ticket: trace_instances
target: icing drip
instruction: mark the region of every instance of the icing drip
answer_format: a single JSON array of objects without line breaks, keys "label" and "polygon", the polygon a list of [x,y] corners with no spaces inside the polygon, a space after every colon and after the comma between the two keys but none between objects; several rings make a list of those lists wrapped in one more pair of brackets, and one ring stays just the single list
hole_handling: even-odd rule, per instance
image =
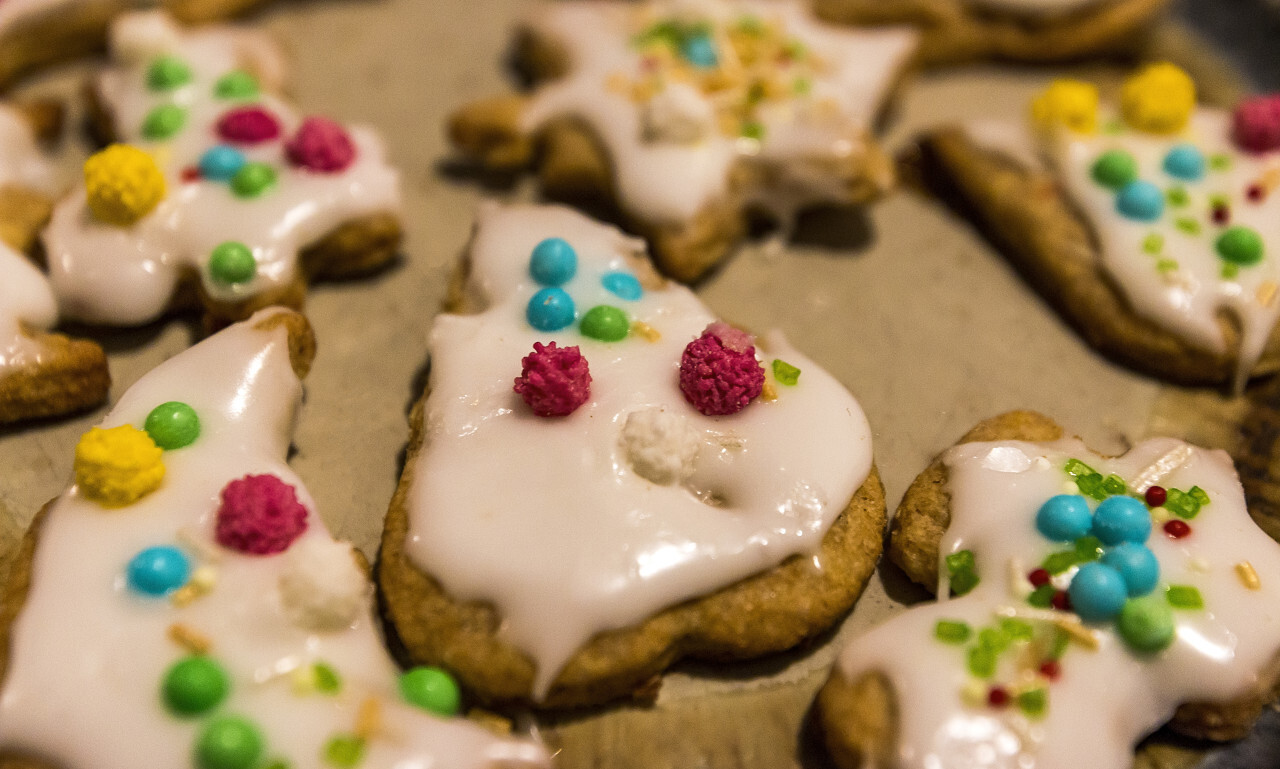
[{"label": "icing drip", "polygon": [[[152,153],[164,171],[168,193],[154,210],[129,227],[100,223],[87,210],[83,184],[58,206],[45,236],[51,280],[67,315],[89,322],[128,325],[150,322],[165,311],[177,281],[188,271],[198,272],[204,292],[219,302],[234,302],[287,285],[296,277],[298,251],[344,222],[363,215],[393,210],[399,206],[398,174],[385,164],[383,146],[372,130],[360,126],[349,129],[356,156],[351,166],[332,174],[293,166],[285,147],[303,122],[290,106],[272,93],[282,79],[279,52],[257,33],[224,27],[184,33],[158,13],[131,14],[116,22],[112,32],[113,65],[98,78],[98,93],[113,117],[120,138]],[[233,108],[260,106],[281,123],[280,136],[256,143],[225,142],[235,149],[239,164],[266,164],[275,175],[257,195],[232,191],[242,181],[221,179],[201,160],[219,142],[218,121]],[[219,281],[208,265],[215,248],[232,241],[251,250],[256,267],[251,276]],[[155,63],[166,55],[185,67],[189,76],[166,90],[147,87]],[[257,96],[229,89],[216,96],[219,79],[241,67],[256,74],[263,93]],[[158,107],[177,106],[182,128],[166,138],[145,138]],[[244,185],[263,184],[264,176],[245,176]]]},{"label": "icing drip", "polygon": [[[1280,616],[1274,609],[1280,582],[1280,548],[1251,523],[1233,466],[1225,453],[1191,447],[1168,438],[1141,442],[1123,457],[1108,460],[1091,453],[1078,441],[1038,444],[1011,442],[962,444],[946,453],[952,520],[939,545],[943,557],[967,550],[974,554],[981,581],[965,596],[912,608],[856,640],[839,655],[838,671],[850,680],[868,671],[884,671],[896,692],[899,743],[895,752],[902,768],[956,769],[979,765],[1001,769],[1121,769],[1130,765],[1136,741],[1169,719],[1180,702],[1220,702],[1248,692],[1280,647]],[[1054,625],[1041,617],[1071,617],[1070,612],[1038,610],[1029,605],[1032,584],[1047,575],[1023,576],[1046,556],[1064,549],[1037,532],[1037,511],[1053,495],[1094,493],[1098,499],[1110,473],[1127,480],[1127,492],[1140,498],[1157,484],[1168,500],[1150,515],[1189,524],[1190,536],[1176,537],[1155,526],[1145,543],[1159,563],[1159,584],[1147,598],[1172,607],[1174,635],[1168,648],[1151,654],[1132,651],[1112,620],[1086,624],[1057,659],[1030,659],[1034,668],[1017,671],[1027,660],[1025,651],[999,655],[989,678],[977,675],[965,652],[977,644],[971,631],[1021,617],[1034,633]],[[1071,477],[1063,471],[1072,458],[1097,469],[1097,478]],[[1049,578],[1049,590],[1070,579],[1074,567]],[[1033,686],[1044,693],[1042,702],[1018,699]],[[1202,493],[1209,504],[1186,503],[1186,497]],[[1202,598],[1202,608],[1191,608],[1190,594]],[[1251,587],[1241,570],[1257,577]]]},{"label": "icing drip", "polygon": [[[804,370],[794,386],[779,387],[775,401],[758,400],[731,417],[706,417],[694,410],[679,390],[678,369],[683,349],[715,319],[690,291],[674,284],[626,301],[608,290],[601,277],[630,271],[628,258],[641,255],[641,244],[563,207],[487,207],[481,209],[471,252],[470,287],[486,307],[480,315],[439,315],[431,333],[432,371],[425,417],[427,433],[410,492],[407,555],[458,600],[492,600],[503,617],[506,639],[532,655],[538,670],[534,696],[541,696],[573,653],[600,630],[630,626],[685,599],[714,591],[799,553],[812,551],[870,471],[872,439],[861,409],[844,387],[773,334],[764,348]],[[603,343],[569,327],[557,332],[538,332],[526,322],[525,307],[538,287],[527,269],[532,248],[550,236],[565,239],[579,255],[576,274],[560,286],[580,308],[616,303],[639,329],[620,341]],[[590,399],[566,417],[534,416],[512,389],[512,378],[535,341],[578,347],[591,366]],[[652,455],[664,442],[681,455],[663,463]],[[656,409],[672,415],[658,424],[650,413]]]},{"label": "icing drip", "polygon": [[[526,22],[534,31],[566,48],[571,68],[570,74],[539,89],[522,122],[530,133],[563,116],[583,119],[608,147],[620,200],[627,209],[650,222],[684,222],[727,193],[731,167],[744,160],[767,166],[772,180],[758,193],[760,204],[791,211],[812,202],[847,199],[832,166],[864,152],[871,121],[914,46],[915,34],[905,30],[864,31],[824,25],[812,19],[802,3],[782,0],[774,2],[645,3],[599,2],[555,3],[540,6]],[[748,41],[780,42],[786,50],[781,63],[752,64],[728,42],[733,35]],[[671,35],[683,36],[683,58],[671,54]],[[671,19],[688,26],[679,29],[710,31],[703,33],[670,32]],[[701,79],[701,88],[684,81]]]},{"label": "icing drip", "polygon": [[38,365],[42,346],[28,334],[32,330],[43,331],[53,326],[57,320],[57,308],[53,295],[43,274],[22,255],[5,244],[0,243],[0,374],[20,368]]},{"label": "icing drip", "polygon": [[[268,473],[295,488],[298,499],[310,512],[317,509],[300,480],[284,462],[302,389],[290,367],[286,331],[252,328],[271,314],[267,310],[176,356],[137,382],[104,420],[104,426],[141,425],[155,406],[179,397],[200,415],[200,436],[188,446],[164,453],[167,470],[162,486],[129,506],[106,511],[73,486],[52,505],[34,558],[32,589],[14,627],[8,672],[0,695],[0,746],[51,760],[62,767],[135,768],[143,744],[149,764],[189,767],[198,732],[218,716],[244,716],[261,731],[267,749],[260,765],[282,758],[291,767],[330,767],[323,757],[329,739],[361,730],[356,713],[377,712],[376,726],[365,724],[360,767],[549,767],[549,758],[540,744],[496,736],[462,719],[437,718],[404,703],[398,692],[395,668],[380,642],[368,595],[372,592],[364,575],[359,610],[345,615],[352,596],[346,586],[331,584],[327,589],[344,607],[336,616],[350,616],[346,622],[333,623],[334,614],[306,607],[307,622],[295,625],[298,609],[281,579],[297,585],[299,565],[295,561],[337,547],[318,516],[285,555],[245,555],[220,549],[213,540],[219,493],[231,480]],[[166,669],[185,655],[173,638],[194,647],[207,643],[206,656],[229,673],[229,693],[211,714],[180,718],[165,711],[159,694]],[[174,546],[196,565],[188,584],[169,598],[140,595],[125,584],[125,567],[138,552],[155,546]],[[347,578],[341,569],[328,569],[330,582]]]}]

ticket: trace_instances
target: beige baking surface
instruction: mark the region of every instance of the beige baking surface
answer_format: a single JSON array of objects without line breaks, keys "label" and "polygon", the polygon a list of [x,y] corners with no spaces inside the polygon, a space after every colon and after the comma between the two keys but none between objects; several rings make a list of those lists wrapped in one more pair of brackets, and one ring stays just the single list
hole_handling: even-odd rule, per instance
[{"label": "beige baking surface", "polygon": [[[810,245],[759,243],[749,246],[699,289],[706,302],[726,318],[755,329],[779,327],[810,357],[827,367],[861,399],[876,432],[876,455],[892,506],[929,458],[981,417],[1023,406],[1048,412],[1103,450],[1121,450],[1155,423],[1168,432],[1198,430],[1244,407],[1210,393],[1166,389],[1101,360],[1082,344],[965,223],[937,204],[911,192],[900,192],[862,217],[826,217],[804,229]],[[404,263],[368,281],[319,286],[307,307],[321,344],[295,440],[294,463],[331,527],[372,556],[407,436],[406,413],[425,365],[425,335],[443,295],[444,281],[468,235],[472,208],[483,192],[476,183],[442,174],[442,117],[466,99],[508,87],[498,66],[519,1],[511,0],[319,0],[281,3],[259,19],[287,42],[296,59],[296,97],[305,110],[373,123],[387,135],[392,159],[404,170],[406,240]],[[656,707],[616,707],[541,723],[544,736],[560,747],[563,767],[776,767],[823,764],[802,721],[840,640],[887,616],[917,594],[891,569],[882,569],[843,629],[808,652],[735,669],[687,666],[668,676]],[[1026,100],[1052,73],[981,67],[920,76],[907,88],[890,124],[889,141],[899,146],[928,125],[978,113],[1019,118]],[[35,510],[67,483],[75,439],[102,415],[98,413],[0,434],[0,538],[6,558]],[[113,400],[145,371],[191,343],[193,328],[175,322],[105,335],[114,379]],[[1234,93],[1233,82],[1172,31],[1161,44],[1178,58],[1211,71],[1210,88],[1218,97]],[[46,77],[27,92],[72,94],[83,65]],[[1164,750],[1159,767],[1181,766],[1188,759],[1182,750]],[[1224,446],[1236,436],[1228,429],[1208,438]],[[528,197],[524,187],[506,196]]]}]

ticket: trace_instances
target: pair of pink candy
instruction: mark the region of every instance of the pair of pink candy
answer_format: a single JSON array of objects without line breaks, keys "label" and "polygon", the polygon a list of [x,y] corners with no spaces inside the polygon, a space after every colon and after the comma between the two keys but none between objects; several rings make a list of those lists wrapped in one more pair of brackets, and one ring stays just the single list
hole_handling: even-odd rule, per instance
[{"label": "pair of pink candy", "polygon": [[[294,165],[318,172],[331,173],[344,170],[355,160],[356,151],[350,136],[340,124],[322,117],[309,117],[302,124],[295,135],[284,145],[287,156]],[[281,126],[274,114],[259,105],[234,109],[223,115],[217,123],[218,134],[225,141],[240,144],[256,144],[276,139],[281,133]]]}]

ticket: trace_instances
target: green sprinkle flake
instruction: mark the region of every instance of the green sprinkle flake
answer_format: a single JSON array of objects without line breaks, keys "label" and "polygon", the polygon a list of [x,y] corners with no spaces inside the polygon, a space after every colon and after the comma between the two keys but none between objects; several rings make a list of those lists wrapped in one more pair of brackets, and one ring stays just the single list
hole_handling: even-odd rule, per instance
[{"label": "green sprinkle flake", "polygon": [[1022,692],[1017,695],[1016,701],[1018,707],[1024,715],[1034,718],[1042,717],[1047,710],[1048,700],[1047,690],[1043,688],[1034,688]]},{"label": "green sprinkle flake", "polygon": [[801,96],[809,95],[812,91],[813,82],[811,78],[805,77],[798,77],[793,80],[792,89],[794,94]]},{"label": "green sprinkle flake", "polygon": [[978,585],[980,581],[976,571],[969,569],[963,569],[952,575],[950,581],[950,591],[953,596],[962,596],[970,592]]},{"label": "green sprinkle flake", "polygon": [[1175,260],[1166,258],[1162,258],[1156,263],[1156,268],[1159,273],[1164,274],[1176,271],[1179,267],[1179,263]]},{"label": "green sprinkle flake", "polygon": [[800,369],[785,362],[780,359],[775,359],[772,363],[772,369],[774,377],[779,383],[789,386],[793,386],[797,384],[801,371]]},{"label": "green sprinkle flake", "polygon": [[1200,486],[1193,486],[1187,493],[1202,506],[1210,505],[1210,497]]},{"label": "green sprinkle flake", "polygon": [[341,677],[333,667],[323,662],[317,662],[312,667],[314,682],[318,691],[325,694],[336,694],[341,690],[342,684]]},{"label": "green sprinkle flake", "polygon": [[1174,609],[1189,610],[1199,610],[1204,608],[1204,603],[1202,595],[1196,587],[1187,585],[1169,585],[1166,589],[1166,600]]},{"label": "green sprinkle flake", "polygon": [[365,740],[355,735],[336,735],[328,740],[323,749],[323,757],[326,763],[341,769],[350,769],[356,766],[363,760],[365,748]]},{"label": "green sprinkle flake", "polygon": [[147,72],[147,84],[149,89],[155,91],[162,91],[171,90],[186,84],[192,79],[192,72],[189,66],[179,58],[171,56],[161,56],[151,62]]},{"label": "green sprinkle flake", "polygon": [[171,104],[166,104],[155,108],[147,114],[141,127],[141,132],[144,138],[151,140],[161,140],[169,138],[181,131],[185,125],[187,116],[186,110],[179,106]]},{"label": "green sprinkle flake", "polygon": [[1143,239],[1142,248],[1145,253],[1152,255],[1157,255],[1163,250],[1164,244],[1164,237],[1158,233],[1150,233]]},{"label": "green sprinkle flake", "polygon": [[[1074,566],[1099,560],[1102,556],[1103,550],[1101,541],[1092,536],[1084,536],[1074,542],[1072,549],[1052,553],[1041,562],[1041,567],[1053,575],[1061,574]],[[1050,587],[1049,596],[1053,591],[1049,585],[1041,586],[1037,591]]]},{"label": "green sprinkle flake", "polygon": [[1103,543],[1095,536],[1089,535],[1077,539],[1074,544],[1074,552],[1077,558],[1077,563],[1085,563],[1099,560],[1103,554]]},{"label": "green sprinkle flake", "polygon": [[1225,171],[1231,168],[1232,162],[1230,155],[1223,153],[1218,153],[1210,156],[1209,161],[1209,167],[1215,171]]},{"label": "green sprinkle flake", "polygon": [[989,679],[995,674],[997,659],[997,655],[992,651],[982,646],[974,646],[969,649],[967,655],[967,667],[970,674],[978,678]]},{"label": "green sprinkle flake", "polygon": [[1102,488],[1110,495],[1124,495],[1127,491],[1127,486],[1123,479],[1117,475],[1113,474],[1107,476],[1103,482]]},{"label": "green sprinkle flake", "polygon": [[1031,641],[1034,636],[1034,628],[1030,623],[1020,619],[1014,618],[1002,618],[1000,622],[1001,631],[1014,641]]},{"label": "green sprinkle flake", "polygon": [[1189,196],[1187,192],[1183,187],[1176,186],[1169,189],[1166,193],[1166,199],[1172,207],[1185,207],[1189,202]]},{"label": "green sprinkle flake", "polygon": [[1104,478],[1100,473],[1094,472],[1087,475],[1077,478],[1077,486],[1080,492],[1099,501],[1103,501],[1109,496],[1104,487]]},{"label": "green sprinkle flake", "polygon": [[1055,588],[1050,584],[1046,584],[1037,588],[1028,596],[1027,601],[1031,606],[1044,609],[1050,607]]},{"label": "green sprinkle flake", "polygon": [[765,129],[762,122],[750,120],[742,124],[740,133],[742,137],[758,141],[762,141],[764,137]]},{"label": "green sprinkle flake", "polygon": [[1070,476],[1074,478],[1094,474],[1095,472],[1091,467],[1079,460],[1074,458],[1068,460],[1063,470]]},{"label": "green sprinkle flake", "polygon": [[1219,193],[1212,193],[1208,198],[1211,208],[1224,208],[1229,207],[1230,201],[1227,195]]},{"label": "green sprinkle flake", "polygon": [[971,550],[965,549],[946,556],[945,563],[949,573],[954,574],[961,570],[976,570],[976,558]]},{"label": "green sprinkle flake", "polygon": [[934,634],[937,639],[945,643],[954,644],[963,644],[970,638],[972,631],[969,625],[963,621],[947,620],[940,620],[936,623]]},{"label": "green sprinkle flake", "polygon": [[259,85],[257,79],[251,74],[243,70],[233,70],[217,80],[214,86],[214,93],[217,98],[228,100],[251,99],[257,96],[259,92]]},{"label": "green sprinkle flake", "polygon": [[1180,217],[1175,220],[1175,225],[1179,231],[1191,235],[1199,235],[1202,229],[1200,223],[1194,219],[1189,217]]},{"label": "green sprinkle flake", "polygon": [[1195,518],[1200,510],[1201,502],[1193,495],[1171,487],[1167,492],[1167,497],[1164,507],[1179,517],[1189,520]]},{"label": "green sprinkle flake", "polygon": [[[1052,575],[1061,574],[1078,563],[1075,551],[1064,551],[1050,554],[1042,563],[1041,567],[1045,569]],[[1052,595],[1052,589],[1050,589],[1050,595]]]},{"label": "green sprinkle flake", "polygon": [[1012,640],[1009,635],[1004,632],[999,628],[988,627],[981,630],[978,635],[978,645],[981,647],[990,651],[997,656],[1008,648]]},{"label": "green sprinkle flake", "polygon": [[1221,278],[1225,280],[1233,280],[1237,278],[1240,270],[1238,265],[1228,263],[1223,265],[1220,274]]},{"label": "green sprinkle flake", "polygon": [[1052,627],[1053,635],[1052,645],[1049,652],[1049,659],[1057,661],[1063,656],[1070,645],[1071,639],[1067,632],[1057,627]]}]

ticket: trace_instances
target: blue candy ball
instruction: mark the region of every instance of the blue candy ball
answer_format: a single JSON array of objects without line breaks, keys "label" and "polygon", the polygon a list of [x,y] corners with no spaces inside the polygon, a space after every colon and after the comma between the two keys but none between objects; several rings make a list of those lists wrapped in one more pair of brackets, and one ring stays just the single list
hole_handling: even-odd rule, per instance
[{"label": "blue candy ball", "polygon": [[559,286],[569,281],[576,274],[577,262],[576,252],[568,242],[558,237],[552,237],[539,242],[532,251],[529,270],[532,277],[540,284],[546,286]]},{"label": "blue candy ball", "polygon": [[1141,221],[1154,221],[1162,215],[1164,207],[1164,196],[1160,188],[1149,182],[1139,180],[1130,183],[1121,189],[1116,198],[1116,207],[1119,213],[1128,218]]},{"label": "blue candy ball", "polygon": [[1163,163],[1163,168],[1165,172],[1174,177],[1188,181],[1197,181],[1204,177],[1206,165],[1205,158],[1199,149],[1190,144],[1181,144],[1172,148],[1165,157]]},{"label": "blue candy ball", "polygon": [[136,592],[149,596],[164,596],[186,584],[190,576],[191,566],[188,557],[180,550],[171,546],[154,546],[142,550],[130,560],[127,569],[127,578],[129,587]]},{"label": "blue candy ball", "polygon": [[638,279],[629,273],[621,272],[610,272],[603,276],[602,285],[609,291],[620,298],[631,301],[639,300],[643,294],[643,289]]},{"label": "blue candy ball", "polygon": [[1144,545],[1130,542],[1126,542],[1107,549],[1102,558],[1102,563],[1116,570],[1123,578],[1129,597],[1138,597],[1150,593],[1157,585],[1160,573],[1159,563],[1152,551]]},{"label": "blue candy ball", "polygon": [[688,37],[684,42],[681,49],[682,56],[693,65],[700,68],[712,68],[718,65],[718,58],[714,43],[710,37],[704,34]]},{"label": "blue candy ball", "polygon": [[1092,533],[1107,546],[1117,545],[1123,542],[1144,543],[1150,534],[1152,526],[1150,516],[1143,502],[1128,496],[1112,496],[1102,502],[1094,513],[1092,529]]},{"label": "blue candy ball", "polygon": [[225,145],[217,145],[204,152],[199,161],[199,169],[202,176],[209,179],[223,181],[230,180],[246,163],[246,158],[238,149]]},{"label": "blue candy ball", "polygon": [[1075,540],[1088,534],[1092,525],[1092,514],[1083,496],[1063,494],[1051,498],[1043,504],[1036,516],[1036,527],[1041,534],[1050,540],[1066,542]]},{"label": "blue candy ball", "polygon": [[541,289],[533,295],[527,306],[526,317],[530,325],[541,331],[557,331],[572,324],[576,316],[576,309],[572,298],[563,289],[553,287]]},{"label": "blue candy ball", "polygon": [[1094,562],[1082,565],[1071,582],[1068,592],[1073,610],[1085,621],[1103,621],[1112,619],[1120,614],[1128,597],[1128,593],[1124,579],[1117,570],[1101,563]]}]

